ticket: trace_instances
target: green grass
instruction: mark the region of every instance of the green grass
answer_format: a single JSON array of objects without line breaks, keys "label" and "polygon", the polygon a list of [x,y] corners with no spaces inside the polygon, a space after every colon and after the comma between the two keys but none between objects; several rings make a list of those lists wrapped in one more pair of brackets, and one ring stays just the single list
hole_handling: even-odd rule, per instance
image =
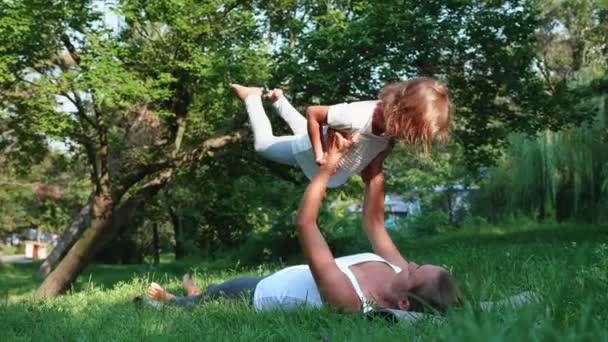
[{"label": "green grass", "polygon": [[[37,265],[0,265],[0,323],[3,341],[22,340],[128,340],[202,340],[223,341],[227,340],[318,341],[326,338],[332,341],[373,341],[393,339],[406,340],[418,337],[422,340],[493,341],[563,340],[608,341],[608,227],[569,225],[515,229],[471,229],[438,237],[399,243],[404,255],[414,261],[445,265],[455,273],[467,295],[470,306],[450,313],[444,324],[437,326],[425,321],[413,325],[393,324],[378,319],[369,320],[358,315],[340,315],[329,310],[288,313],[256,313],[245,304],[222,301],[205,303],[191,309],[167,308],[160,310],[135,307],[131,302],[133,297],[144,293],[146,285],[152,280],[165,284],[170,291],[178,292],[180,275],[185,271],[193,269],[196,281],[203,285],[245,274],[264,274],[277,267],[265,265],[255,269],[226,268],[226,264],[191,261],[176,263],[165,260],[158,269],[147,265],[123,266],[91,265],[81,277],[70,294],[51,301],[35,302],[29,298],[37,283],[31,277]],[[505,310],[482,314],[474,309],[474,303],[481,300],[497,300],[527,290],[541,292],[545,299],[543,303],[518,310]]]}]

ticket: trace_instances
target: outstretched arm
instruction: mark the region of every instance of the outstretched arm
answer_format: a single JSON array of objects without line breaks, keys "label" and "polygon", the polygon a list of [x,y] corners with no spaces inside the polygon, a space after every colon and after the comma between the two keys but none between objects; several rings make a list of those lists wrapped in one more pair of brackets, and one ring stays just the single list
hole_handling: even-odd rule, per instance
[{"label": "outstretched arm", "polygon": [[326,163],[320,167],[308,186],[303,196],[297,218],[297,228],[299,241],[323,300],[327,303],[340,308],[346,308],[359,309],[361,305],[360,301],[350,282],[344,273],[339,269],[329,248],[316,223],[320,206],[325,193],[327,183],[343,152],[349,148],[352,143],[347,141],[338,133],[332,132],[329,136],[329,148]]},{"label": "outstretched arm", "polygon": [[316,163],[319,165],[325,164],[324,157],[324,151],[322,139],[322,125],[327,122],[327,116],[329,108],[328,106],[311,106],[307,108],[307,126],[309,138],[311,142]]},{"label": "outstretched arm", "polygon": [[391,263],[402,268],[406,267],[407,263],[394,244],[386,229],[384,219],[384,190],[383,192],[384,177],[382,167],[383,162],[387,155],[392,151],[393,142],[380,154],[363,170],[362,175],[365,185],[365,193],[363,209],[363,227],[375,253],[379,255]]}]

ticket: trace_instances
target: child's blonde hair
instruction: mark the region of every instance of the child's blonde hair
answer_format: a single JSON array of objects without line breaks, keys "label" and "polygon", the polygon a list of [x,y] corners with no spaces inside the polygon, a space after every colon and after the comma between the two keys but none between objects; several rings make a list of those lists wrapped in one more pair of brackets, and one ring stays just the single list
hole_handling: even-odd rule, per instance
[{"label": "child's blonde hair", "polygon": [[416,79],[407,81],[390,84],[384,87],[379,95],[383,112],[386,134],[410,144],[421,145],[427,153],[430,149],[433,140],[445,141],[449,135],[450,125],[450,102],[447,87],[437,80],[431,79]]}]

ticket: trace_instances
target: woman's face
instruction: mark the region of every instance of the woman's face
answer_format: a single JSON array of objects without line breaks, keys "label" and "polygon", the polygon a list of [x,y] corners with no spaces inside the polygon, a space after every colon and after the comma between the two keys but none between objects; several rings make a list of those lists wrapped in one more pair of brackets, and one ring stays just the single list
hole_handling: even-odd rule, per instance
[{"label": "woman's face", "polygon": [[432,286],[440,276],[440,273],[445,270],[441,267],[429,264],[419,265],[413,262],[409,262],[407,267],[400,272],[394,279],[393,289],[398,293],[400,297],[403,297],[414,288],[421,287]]}]

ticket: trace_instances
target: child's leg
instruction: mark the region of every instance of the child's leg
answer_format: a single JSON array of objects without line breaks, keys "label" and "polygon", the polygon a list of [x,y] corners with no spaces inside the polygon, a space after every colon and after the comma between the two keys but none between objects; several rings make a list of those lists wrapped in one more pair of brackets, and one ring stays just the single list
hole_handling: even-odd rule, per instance
[{"label": "child's leg", "polygon": [[293,136],[287,136],[277,137],[273,135],[271,124],[264,111],[260,96],[254,95],[249,95],[244,100],[252,129],[254,137],[254,147],[256,151],[266,158],[281,163],[294,166],[298,165],[296,160],[292,152],[291,143],[297,137]]},{"label": "child's leg", "polygon": [[282,89],[274,89],[271,94],[272,104],[275,109],[279,114],[286,122],[289,126],[293,133],[297,135],[307,134],[307,123],[306,118],[295,109],[283,95]]}]

